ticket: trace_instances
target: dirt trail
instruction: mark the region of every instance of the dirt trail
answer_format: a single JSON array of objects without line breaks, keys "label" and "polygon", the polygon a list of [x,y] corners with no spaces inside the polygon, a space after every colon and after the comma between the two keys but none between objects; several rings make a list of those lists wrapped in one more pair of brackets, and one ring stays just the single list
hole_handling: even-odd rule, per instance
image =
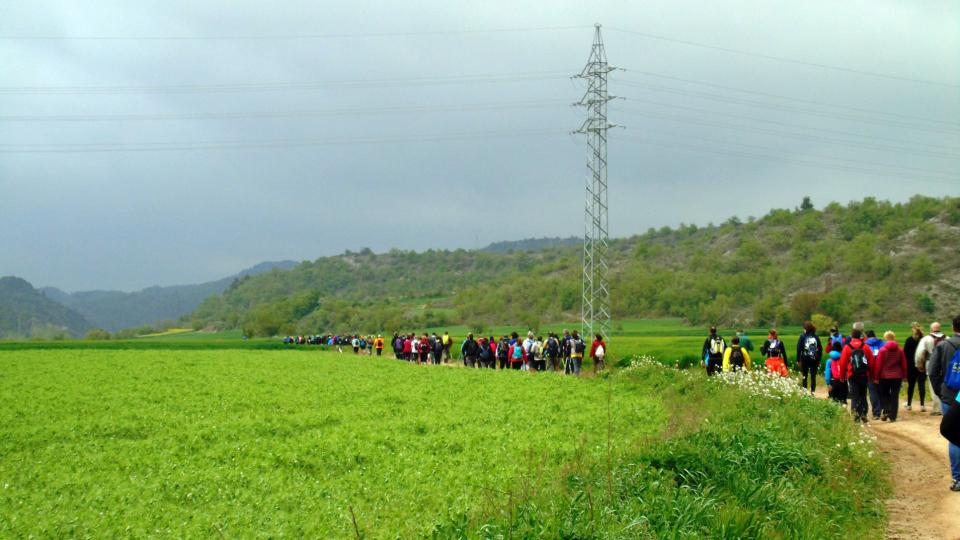
[{"label": "dirt trail", "polygon": [[946,442],[939,434],[940,417],[930,416],[929,411],[922,414],[917,406],[914,411],[907,411],[901,408],[897,422],[870,421],[868,430],[876,435],[879,448],[889,459],[893,466],[894,494],[886,503],[889,520],[888,539],[935,540],[960,540],[960,494],[949,491],[949,465]]}]

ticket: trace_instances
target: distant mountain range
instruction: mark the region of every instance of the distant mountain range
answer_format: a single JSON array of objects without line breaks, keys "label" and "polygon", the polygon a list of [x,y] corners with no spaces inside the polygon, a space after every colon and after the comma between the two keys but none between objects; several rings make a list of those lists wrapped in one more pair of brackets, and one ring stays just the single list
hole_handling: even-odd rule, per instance
[{"label": "distant mountain range", "polygon": [[579,245],[583,244],[583,238],[575,237],[569,237],[565,238],[557,237],[545,237],[541,238],[531,238],[514,241],[504,241],[492,243],[480,250],[491,253],[505,253],[521,251],[533,252],[558,247],[567,247]]},{"label": "distant mountain range", "polygon": [[261,263],[231,276],[214,281],[197,284],[160,287],[156,286],[133,292],[95,290],[67,293],[55,287],[40,288],[40,293],[48,299],[72,310],[81,315],[91,326],[113,331],[152,324],[162,320],[177,319],[191,312],[208,297],[221,294],[237,279],[278,269],[287,270],[297,265],[295,261],[272,261]]},{"label": "distant mountain range", "polygon": [[81,335],[92,326],[80,313],[46,297],[28,282],[18,277],[0,277],[0,338],[15,337],[42,337],[49,338],[71,336],[76,337]]}]

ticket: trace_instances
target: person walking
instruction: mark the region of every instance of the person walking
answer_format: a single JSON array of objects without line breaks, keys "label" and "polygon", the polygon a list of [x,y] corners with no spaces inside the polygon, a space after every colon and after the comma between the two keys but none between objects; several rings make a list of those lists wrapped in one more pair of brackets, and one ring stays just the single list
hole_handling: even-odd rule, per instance
[{"label": "person walking", "polygon": [[922,338],[918,344],[914,359],[917,369],[927,374],[927,383],[930,387],[930,396],[932,401],[931,416],[937,416],[942,415],[942,402],[939,396],[939,392],[929,377],[929,361],[935,349],[940,343],[946,339],[944,335],[941,331],[941,324],[938,322],[933,322],[930,326],[930,333]]},{"label": "person walking", "polygon": [[497,357],[499,364],[499,369],[504,370],[508,368],[508,364],[510,351],[510,345],[508,336],[502,336],[497,345]]},{"label": "person walking", "polygon": [[893,422],[897,421],[900,389],[903,380],[907,375],[907,363],[905,354],[896,341],[894,332],[888,330],[884,335],[884,344],[881,348],[877,359],[872,370],[874,383],[878,389],[881,411],[881,420]]},{"label": "person walking", "polygon": [[581,370],[583,357],[586,346],[584,342],[580,337],[577,330],[573,330],[570,337],[570,357],[567,363],[565,372],[579,377]]},{"label": "person walking", "polygon": [[590,356],[594,363],[594,375],[605,368],[605,358],[607,350],[607,346],[601,334],[597,333],[591,347]]},{"label": "person walking", "polygon": [[810,320],[803,323],[804,333],[799,337],[797,345],[797,357],[799,366],[802,376],[801,386],[806,390],[809,376],[809,390],[812,395],[816,390],[817,375],[823,354],[823,347],[819,337],[817,336],[815,327]]},{"label": "person walking", "polygon": [[734,372],[742,370],[751,371],[752,367],[749,351],[743,347],[739,336],[736,336],[731,339],[731,345],[725,350],[722,365],[722,370],[724,373],[729,372]]},{"label": "person walking", "polygon": [[917,349],[920,341],[923,337],[923,333],[922,328],[919,323],[913,322],[911,328],[911,335],[905,340],[903,348],[904,353],[907,359],[907,377],[908,381],[907,396],[907,400],[905,404],[905,409],[909,411],[912,410],[912,404],[915,387],[917,389],[920,402],[920,412],[926,412],[925,404],[926,390],[926,373],[922,372],[918,369],[915,361]]},{"label": "person walking", "polygon": [[423,334],[418,343],[418,350],[419,354],[418,359],[418,365],[429,365],[429,356],[432,350],[432,345],[429,340],[428,334]]},{"label": "person walking", "polygon": [[747,351],[748,353],[752,353],[754,350],[754,346],[752,342],[743,329],[738,329],[736,335],[739,339],[741,348]]},{"label": "person walking", "polygon": [[784,343],[778,337],[777,329],[770,329],[767,339],[761,347],[760,352],[765,358],[765,365],[768,371],[779,375],[785,377],[789,375],[789,370],[787,367],[787,357]]},{"label": "person walking", "polygon": [[874,361],[871,349],[865,345],[862,330],[856,329],[852,331],[850,343],[843,348],[838,368],[841,374],[845,374],[849,385],[849,394],[854,421],[867,423],[867,387],[869,380],[869,367]]},{"label": "person walking", "polygon": [[376,339],[374,341],[374,346],[376,353],[376,357],[381,357],[384,347],[384,340],[381,335],[378,334]]},{"label": "person walking", "polygon": [[[878,384],[871,378],[868,383],[868,387],[870,407],[874,420],[880,420],[882,415],[882,407]],[[884,344],[884,340],[880,339],[872,329],[865,332],[866,337],[865,344],[869,347],[875,358],[877,358]]]},{"label": "person walking", "polygon": [[709,334],[702,347],[701,356],[704,360],[707,375],[711,376],[718,372],[722,371],[722,363],[724,354],[726,347],[726,343],[723,337],[719,335],[715,326],[709,328]]},{"label": "person walking", "polygon": [[451,357],[451,349],[453,342],[452,338],[447,331],[444,331],[443,335],[441,339],[443,348],[443,362],[449,364]]},{"label": "person walking", "polygon": [[525,353],[522,342],[518,339],[514,339],[513,343],[510,346],[510,370],[522,370],[525,362]]},{"label": "person walking", "polygon": [[[960,388],[960,315],[952,320],[952,328],[954,335],[947,339],[942,340],[936,347],[930,359],[927,372],[930,382],[940,401],[942,415],[947,415],[952,407],[960,406],[957,402],[957,395]],[[950,442],[948,446],[948,453],[950,464],[952,481],[950,489],[956,492],[960,492],[960,447]]]},{"label": "person walking", "polygon": [[848,390],[847,371],[840,371],[840,363],[842,346],[837,342],[829,353],[824,376],[829,389],[829,398],[846,406],[848,394]]},{"label": "person walking", "polygon": [[549,361],[550,367],[552,371],[558,371],[559,367],[561,349],[559,340],[556,334],[551,332],[548,336],[545,346],[546,357]]},{"label": "person walking", "polygon": [[461,353],[465,367],[475,367],[479,348],[472,333],[468,333],[467,337],[461,346]]},{"label": "person walking", "polygon": [[432,358],[433,356],[433,363],[436,365],[440,365],[442,362],[445,349],[442,342],[442,339],[433,334],[431,341],[433,349]]}]

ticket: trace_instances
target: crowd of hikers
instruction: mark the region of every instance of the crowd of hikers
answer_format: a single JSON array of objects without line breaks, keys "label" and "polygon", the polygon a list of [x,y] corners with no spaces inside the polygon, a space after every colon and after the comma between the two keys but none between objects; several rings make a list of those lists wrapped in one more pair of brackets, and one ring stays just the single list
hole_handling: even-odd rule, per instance
[{"label": "crowd of hikers", "polygon": [[456,350],[460,360],[465,367],[538,372],[553,371],[574,375],[580,375],[584,358],[589,358],[593,361],[594,373],[604,369],[607,350],[607,345],[602,335],[596,334],[589,347],[577,330],[564,330],[561,334],[549,333],[546,338],[531,331],[523,338],[516,332],[497,338],[493,335],[476,337],[470,332],[456,349],[455,342],[447,331],[440,335],[436,333],[408,334],[395,333],[388,343],[381,335],[348,335],[286,336],[283,341],[288,344],[309,345],[325,345],[341,352],[352,349],[353,353],[382,356],[385,348],[390,347],[396,359],[423,365],[451,364]]},{"label": "crowd of hikers", "polygon": [[[787,348],[775,329],[771,329],[758,351],[742,329],[728,341],[713,326],[703,344],[701,356],[707,375],[759,369],[784,377],[790,376],[790,365],[799,371],[799,382],[805,390],[815,394],[821,367],[829,398],[846,407],[848,402],[854,422],[867,423],[870,417],[878,421],[897,422],[902,382],[907,381],[905,409],[912,410],[916,391],[921,412],[927,412],[929,397],[931,415],[942,416],[941,433],[950,441],[948,450],[953,491],[960,491],[960,409],[956,399],[960,384],[960,320],[960,315],[952,321],[953,337],[945,336],[939,322],[932,323],[927,334],[917,322],[901,348],[894,331],[884,331],[881,338],[861,322],[853,323],[850,335],[843,335],[837,325],[821,338],[812,322],[806,322],[796,344],[794,362],[789,362]],[[576,330],[560,333],[547,333],[546,338],[531,331],[522,336],[516,332],[498,338],[493,335],[476,337],[472,332],[458,345],[449,333],[395,333],[389,340],[380,335],[325,335],[286,337],[284,343],[300,345],[325,345],[342,353],[346,350],[358,355],[383,356],[386,348],[395,359],[423,366],[450,364],[456,355],[464,367],[537,372],[552,371],[579,376],[585,358],[592,359],[595,373],[604,369],[608,346],[602,335],[597,334],[589,346]]]},{"label": "crowd of hikers", "polygon": [[[811,321],[805,322],[796,346],[795,366],[801,373],[800,384],[811,393],[815,392],[821,364],[829,398],[846,407],[848,400],[854,422],[867,423],[870,416],[876,421],[897,422],[902,382],[907,380],[905,409],[912,410],[915,389],[919,398],[920,412],[927,412],[926,398],[930,396],[932,416],[944,416],[941,422],[941,434],[950,441],[948,448],[952,491],[960,491],[960,407],[956,400],[960,384],[960,315],[952,321],[953,336],[946,337],[939,322],[932,323],[928,334],[918,323],[912,323],[911,334],[901,347],[893,331],[885,331],[881,338],[861,322],[853,323],[850,336],[844,336],[835,325],[822,340]],[[708,377],[723,372],[760,369],[750,358],[755,346],[741,329],[728,342],[712,327],[701,352]],[[764,362],[763,369],[781,376],[789,376],[787,349],[775,330],[771,329],[759,352]]]}]

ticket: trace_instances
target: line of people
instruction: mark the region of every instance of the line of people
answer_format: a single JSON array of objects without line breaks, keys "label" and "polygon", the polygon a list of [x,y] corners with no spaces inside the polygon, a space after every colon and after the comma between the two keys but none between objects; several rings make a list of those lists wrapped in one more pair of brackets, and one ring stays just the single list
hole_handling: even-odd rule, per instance
[{"label": "line of people", "polygon": [[[562,371],[567,374],[580,375],[584,356],[593,359],[594,373],[604,369],[607,350],[607,345],[602,335],[597,334],[589,348],[576,330],[564,330],[562,334],[550,333],[545,337],[535,335],[531,330],[523,339],[516,331],[497,339],[494,335],[476,337],[470,332],[457,349],[464,367],[538,372],[549,371]],[[420,365],[430,365],[448,364],[453,360],[454,340],[447,331],[442,334],[394,334],[392,341],[393,350],[397,359],[415,362]]]},{"label": "line of people", "polygon": [[[919,323],[913,323],[911,333],[901,348],[893,331],[886,331],[880,339],[873,330],[865,330],[863,322],[854,322],[850,336],[843,336],[837,327],[833,327],[822,342],[811,322],[806,322],[796,345],[797,366],[802,374],[800,384],[812,394],[815,390],[821,362],[826,357],[823,372],[829,398],[846,406],[849,399],[851,415],[856,423],[867,423],[870,415],[876,421],[897,422],[901,388],[904,378],[908,381],[906,409],[912,410],[914,390],[918,393],[921,412],[926,412],[927,389],[934,403],[930,415],[944,416],[940,431],[949,441],[948,450],[953,491],[960,491],[960,431],[960,405],[956,400],[960,384],[960,315],[952,321],[954,336],[948,337],[943,333],[939,321],[931,324],[929,334],[924,335]],[[750,370],[754,368],[750,355],[754,347],[741,329],[729,344],[712,327],[702,349],[702,355],[708,376],[725,371]],[[788,376],[786,348],[775,330],[771,330],[760,350],[768,372]]]}]

